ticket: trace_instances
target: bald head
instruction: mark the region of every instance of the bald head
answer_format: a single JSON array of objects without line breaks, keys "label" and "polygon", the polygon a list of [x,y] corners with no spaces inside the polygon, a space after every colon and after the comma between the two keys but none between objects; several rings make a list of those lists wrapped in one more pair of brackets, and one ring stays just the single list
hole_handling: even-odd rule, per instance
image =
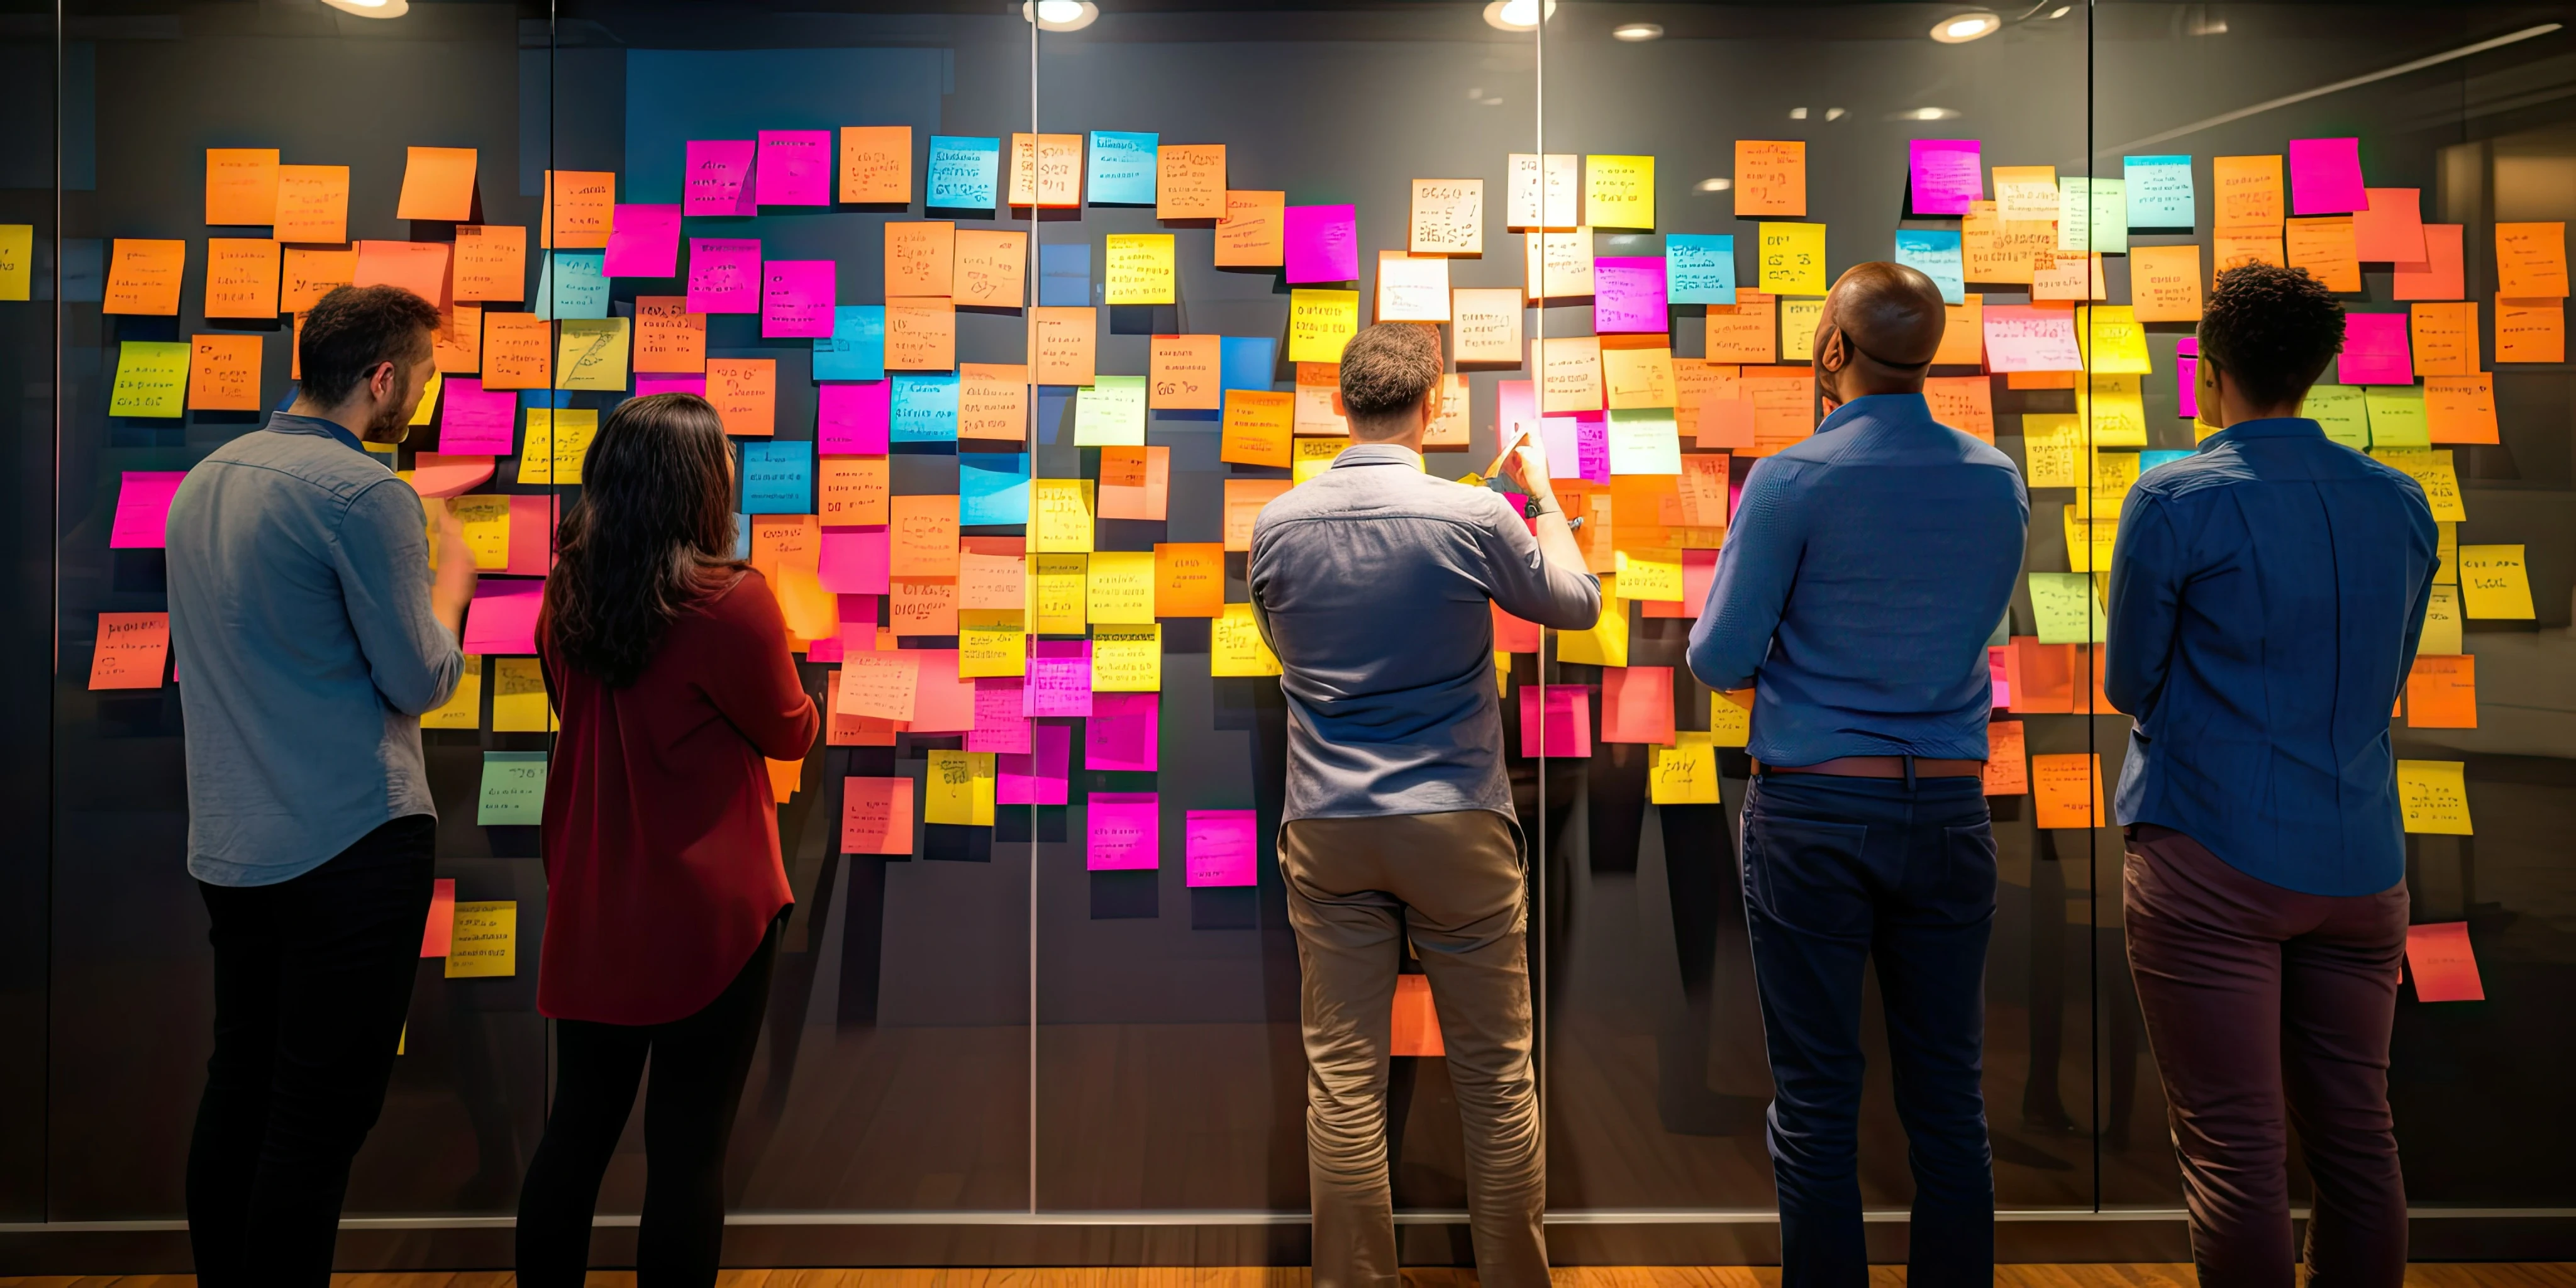
[{"label": "bald head", "polygon": [[1947,319],[1939,289],[1928,276],[1911,266],[1871,261],[1849,268],[1831,288],[1815,340],[1814,357],[1820,385],[1837,404],[1868,394],[1919,392],[1927,369],[1940,344]]}]

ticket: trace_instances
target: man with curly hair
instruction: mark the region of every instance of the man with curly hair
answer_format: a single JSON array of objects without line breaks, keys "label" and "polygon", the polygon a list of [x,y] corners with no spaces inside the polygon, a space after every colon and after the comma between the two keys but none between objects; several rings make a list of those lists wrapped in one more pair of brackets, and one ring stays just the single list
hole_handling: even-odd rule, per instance
[{"label": "man with curly hair", "polygon": [[2389,1046],[2409,909],[2388,714],[2410,671],[2437,569],[2437,528],[2420,487],[2408,476],[2329,440],[2300,404],[2345,340],[2343,307],[2304,270],[2256,264],[2223,273],[2199,323],[2198,406],[2224,427],[2190,456],[2146,473],[2124,504],[2111,578],[2106,696],[2135,719],[2115,806],[2126,836],[2125,925],[2133,975],[2167,1095],[2201,1285],[2289,1288],[2295,1262],[2285,1163],[2287,1122],[2295,1121],[2316,1194],[2305,1256],[2315,1281],[2351,1288],[2398,1288],[2404,1278],[2408,1218],[2387,1096]]}]

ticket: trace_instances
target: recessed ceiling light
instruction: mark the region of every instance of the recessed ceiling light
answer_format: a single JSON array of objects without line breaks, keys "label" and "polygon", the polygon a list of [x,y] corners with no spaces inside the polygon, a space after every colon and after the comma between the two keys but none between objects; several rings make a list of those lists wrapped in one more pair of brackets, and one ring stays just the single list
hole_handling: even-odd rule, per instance
[{"label": "recessed ceiling light", "polygon": [[1828,108],[1825,119],[1830,122],[1840,119],[1847,114],[1845,109],[1838,107]]},{"label": "recessed ceiling light", "polygon": [[1664,28],[1659,24],[1638,22],[1623,24],[1612,29],[1613,38],[1622,42],[1637,43],[1649,42],[1662,38],[1665,33]]},{"label": "recessed ceiling light", "polygon": [[1099,7],[1090,0],[1036,0],[1022,5],[1024,18],[1034,22],[1041,30],[1060,32],[1078,31],[1091,25],[1099,16]]},{"label": "recessed ceiling light", "polygon": [[1539,25],[1543,15],[1552,18],[1557,6],[1555,0],[1541,0],[1492,0],[1483,9],[1484,20],[1490,25],[1504,31],[1519,32],[1532,30]]},{"label": "recessed ceiling light", "polygon": [[1931,38],[1940,43],[1951,44],[1965,43],[1987,36],[2000,29],[2003,21],[1997,14],[1986,11],[1973,11],[1954,15],[1940,22],[1931,29]]},{"label": "recessed ceiling light", "polygon": [[1790,120],[1807,120],[1809,113],[1806,107],[1801,106],[1792,108],[1789,113]]},{"label": "recessed ceiling light", "polygon": [[1731,179],[1719,177],[1712,177],[1701,181],[1695,185],[1695,190],[1704,193],[1711,193],[1727,191],[1732,187]]},{"label": "recessed ceiling light", "polygon": [[386,19],[400,16],[407,12],[407,0],[324,0],[325,5],[355,16],[378,19]]},{"label": "recessed ceiling light", "polygon": [[2061,5],[2045,15],[2046,19],[2054,20],[2066,16],[2071,10],[2071,6]]},{"label": "recessed ceiling light", "polygon": [[1963,114],[1955,109],[1927,106],[1888,113],[1884,119],[1894,121],[1935,121],[1957,119]]}]

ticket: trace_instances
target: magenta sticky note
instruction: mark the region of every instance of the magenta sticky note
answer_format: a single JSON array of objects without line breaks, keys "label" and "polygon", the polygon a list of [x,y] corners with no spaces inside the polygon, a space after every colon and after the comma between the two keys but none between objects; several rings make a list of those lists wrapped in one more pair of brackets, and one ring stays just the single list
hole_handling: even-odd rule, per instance
[{"label": "magenta sticky note", "polygon": [[1061,724],[1032,725],[1026,754],[1003,753],[996,757],[996,805],[1063,805],[1069,803],[1069,779],[1071,727]]},{"label": "magenta sticky note", "polygon": [[977,752],[1031,754],[1033,722],[1021,714],[1025,683],[1023,677],[983,677],[976,680],[976,723],[967,736],[965,750]]},{"label": "magenta sticky note", "polygon": [[1257,817],[1254,810],[1194,810],[1186,812],[1184,833],[1186,885],[1193,887],[1239,887],[1256,885],[1259,847]]},{"label": "magenta sticky note", "polygon": [[610,236],[605,251],[602,273],[609,277],[669,278],[676,276],[682,206],[675,204],[620,204],[613,207]]},{"label": "magenta sticky note", "polygon": [[1159,793],[1110,793],[1092,792],[1087,801],[1087,870],[1151,870],[1159,867]]},{"label": "magenta sticky note", "polygon": [[2196,383],[2197,356],[2177,354],[2177,411],[2180,418],[2188,420],[2197,418]]},{"label": "magenta sticky note", "polygon": [[1597,334],[1661,334],[1669,331],[1666,267],[1664,257],[1623,256],[1595,258],[1595,330]]},{"label": "magenta sticky note", "polygon": [[758,239],[691,238],[686,311],[705,314],[727,313],[748,314],[761,312],[761,244]]},{"label": "magenta sticky note", "polygon": [[823,206],[831,204],[831,183],[833,176],[832,136],[829,131],[758,131],[755,189],[758,206],[786,205]]},{"label": "magenta sticky note", "polygon": [[536,653],[535,628],[545,586],[544,579],[498,579],[487,577],[479,581],[468,609],[462,646],[463,653],[478,655],[532,655]]},{"label": "magenta sticky note", "polygon": [[845,594],[836,596],[838,628],[833,637],[809,642],[807,660],[818,663],[842,661],[851,651],[874,650],[878,597],[871,595]]},{"label": "magenta sticky note", "polygon": [[748,216],[755,213],[752,177],[756,145],[754,140],[690,140],[686,146],[683,211],[690,216]]},{"label": "magenta sticky note", "polygon": [[2289,142],[2288,159],[2290,174],[2292,215],[2302,216],[2361,212],[2369,207],[2359,162],[2357,137],[2318,139],[2294,139]]},{"label": "magenta sticky note", "polygon": [[1606,410],[1578,414],[1574,417],[1576,434],[1576,457],[1579,475],[1583,480],[1606,484],[1612,480],[1609,467]]},{"label": "magenta sticky note", "polygon": [[176,491],[185,476],[185,471],[128,471],[123,473],[109,544],[110,548],[163,548],[166,544],[167,515]]},{"label": "magenta sticky note", "polygon": [[2338,382],[2347,385],[2409,385],[2414,382],[2407,313],[2353,313],[2345,316],[2346,337],[2337,370]]},{"label": "magenta sticky note", "polygon": [[767,338],[829,338],[834,330],[836,294],[836,266],[833,260],[768,260],[762,264],[762,337]]},{"label": "magenta sticky note", "polygon": [[2034,305],[1987,305],[1983,311],[1983,338],[1989,372],[2083,371],[2083,362],[2074,326],[2074,312],[2071,308]]},{"label": "magenta sticky note", "polygon": [[1535,423],[1539,418],[1534,382],[1525,380],[1504,380],[1496,382],[1498,405],[1496,423],[1499,432],[1506,440],[1516,431],[1516,426]]},{"label": "magenta sticky note", "polygon": [[1963,215],[1969,213],[1971,203],[1983,198],[1980,144],[1978,140],[1937,140],[1917,139],[1909,142],[1909,185],[1912,211],[1918,215]]},{"label": "magenta sticky note", "polygon": [[635,377],[635,396],[639,398],[664,393],[686,393],[704,397],[706,390],[706,378],[703,373],[637,373]]},{"label": "magenta sticky note", "polygon": [[823,588],[836,594],[878,595],[889,594],[890,544],[888,528],[882,525],[822,529],[818,559],[818,579]]},{"label": "magenta sticky note", "polygon": [[1356,281],[1358,274],[1355,205],[1289,206],[1284,210],[1284,249],[1285,279],[1289,284]]},{"label": "magenta sticky note", "polygon": [[1158,772],[1159,716],[1159,693],[1094,693],[1091,716],[1086,723],[1084,764],[1087,770]]},{"label": "magenta sticky note", "polygon": [[1034,717],[1087,717],[1092,714],[1094,697],[1091,685],[1091,643],[1087,640],[1063,641],[1034,640],[1030,641],[1023,714]]},{"label": "magenta sticky note", "polygon": [[817,453],[821,455],[884,455],[890,451],[890,383],[884,380],[825,384],[818,387]]},{"label": "magenta sticky note", "polygon": [[1544,685],[1545,712],[1543,726],[1541,715],[1541,686],[1527,685],[1520,690],[1520,719],[1521,754],[1525,756],[1588,757],[1591,753],[1589,687],[1581,685]]},{"label": "magenta sticky note", "polygon": [[484,389],[478,376],[450,376],[445,379],[440,414],[439,452],[453,454],[511,455],[514,448],[513,433],[518,400],[514,390],[493,391]]}]

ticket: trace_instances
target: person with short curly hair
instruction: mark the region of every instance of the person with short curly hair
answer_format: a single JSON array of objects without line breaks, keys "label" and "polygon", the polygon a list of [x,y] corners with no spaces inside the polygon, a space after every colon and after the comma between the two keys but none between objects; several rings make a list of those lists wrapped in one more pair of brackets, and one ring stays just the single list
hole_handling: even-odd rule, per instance
[{"label": "person with short curly hair", "polygon": [[2126,839],[2124,922],[2137,993],[2166,1092],[2201,1285],[2287,1287],[2295,1272],[2285,1154],[2292,1119],[2316,1190],[2305,1257],[2317,1283],[2398,1288],[2406,1263],[2407,1211],[2387,1095],[2389,1047],[2409,910],[2389,716],[2411,669],[2437,568],[2437,529],[2421,488],[2411,477],[2329,440],[2300,404],[2345,340],[2343,307],[2305,270],[2257,264],[2222,273],[2199,324],[2198,407],[2222,427],[2189,456],[2146,472],[2124,502],[2111,574],[2105,694],[2134,720],[2115,805]]}]

